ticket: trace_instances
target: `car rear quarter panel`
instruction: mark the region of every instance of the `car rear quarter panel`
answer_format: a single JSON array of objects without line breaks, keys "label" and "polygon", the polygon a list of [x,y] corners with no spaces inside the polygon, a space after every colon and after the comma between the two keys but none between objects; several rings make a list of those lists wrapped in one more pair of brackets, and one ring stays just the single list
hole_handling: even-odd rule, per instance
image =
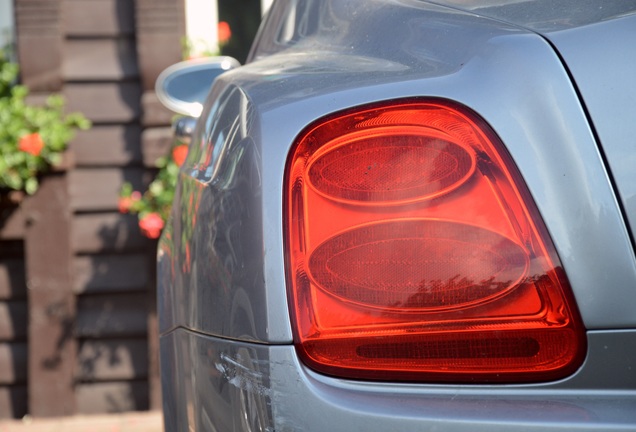
[{"label": "car rear quarter panel", "polygon": [[[276,53],[268,44],[283,24],[270,21],[261,39],[264,49],[255,48],[254,62],[221,77],[214,87],[183,171],[176,201],[182,213],[174,215],[160,251],[160,299],[162,332],[180,326],[212,335],[270,343],[290,343],[292,339],[287,306],[283,240],[283,176],[287,155],[296,135],[315,119],[345,109],[378,101],[425,97],[447,98],[466,105],[484,118],[504,142],[522,174],[550,232],[572,286],[587,329],[633,328],[636,324],[636,275],[633,252],[617,200],[581,105],[564,67],[549,45],[537,35],[471,15],[415,2],[328,2],[314,33],[295,40],[293,28]],[[274,8],[285,8],[289,2],[278,2]],[[234,323],[246,321],[249,328]],[[380,36],[377,29],[389,29]]]},{"label": "car rear quarter panel", "polygon": [[[633,349],[636,339],[636,273],[634,253],[612,185],[577,94],[558,56],[543,38],[531,32],[468,14],[416,1],[337,0],[331,1],[277,1],[253,50],[252,63],[222,76],[214,85],[181,175],[175,209],[159,248],[159,300],[165,409],[168,429],[221,430],[259,430],[323,430],[327,418],[330,430],[474,430],[633,430],[636,423],[636,365]],[[319,117],[369,103],[414,98],[443,98],[459,102],[479,114],[503,141],[527,184],[556,247],[568,277],[588,333],[588,357],[579,371],[565,380],[527,385],[479,386],[440,386],[346,381],[319,375],[305,368],[295,356],[287,302],[283,232],[283,181],[288,152],[300,132]]]},{"label": "car rear quarter panel", "polygon": [[636,3],[625,1],[624,6],[631,5],[630,15],[617,18],[611,21],[600,22],[581,28],[568,29],[551,33],[546,36],[557,48],[573,78],[596,131],[623,206],[633,236],[636,226],[636,51]]}]

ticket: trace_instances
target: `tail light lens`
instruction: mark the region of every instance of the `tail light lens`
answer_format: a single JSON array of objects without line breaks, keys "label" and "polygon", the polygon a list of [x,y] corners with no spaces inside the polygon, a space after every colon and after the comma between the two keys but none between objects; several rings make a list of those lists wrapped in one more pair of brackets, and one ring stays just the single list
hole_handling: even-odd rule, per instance
[{"label": "tail light lens", "polygon": [[287,273],[295,343],[300,356],[308,366],[327,374],[351,378],[440,382],[524,382],[557,379],[571,373],[581,364],[585,349],[584,330],[556,253],[528,191],[503,146],[486,124],[468,109],[452,103],[434,100],[400,102],[361,108],[317,121],[300,135],[290,155],[285,178]]}]

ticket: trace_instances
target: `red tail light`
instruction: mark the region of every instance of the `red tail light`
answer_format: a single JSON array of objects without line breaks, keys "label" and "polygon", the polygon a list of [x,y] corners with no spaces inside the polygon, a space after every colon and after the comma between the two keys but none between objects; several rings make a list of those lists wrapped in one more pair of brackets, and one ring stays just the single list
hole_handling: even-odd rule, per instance
[{"label": "red tail light", "polygon": [[585,349],[584,331],[558,258],[535,207],[505,149],[483,121],[467,109],[446,101],[392,103],[358,109],[318,121],[300,136],[291,153],[286,170],[286,236],[288,284],[296,347],[304,362],[316,370],[341,377],[392,380],[464,382],[523,382],[556,379],[571,373],[581,364]]}]

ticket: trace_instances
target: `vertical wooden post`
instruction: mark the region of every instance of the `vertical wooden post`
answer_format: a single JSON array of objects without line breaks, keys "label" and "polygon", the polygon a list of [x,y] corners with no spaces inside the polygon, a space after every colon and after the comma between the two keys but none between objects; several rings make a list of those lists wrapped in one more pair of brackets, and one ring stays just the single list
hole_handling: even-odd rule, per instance
[{"label": "vertical wooden post", "polygon": [[[149,289],[148,333],[148,368],[149,390],[149,405],[151,409],[158,410],[162,409],[162,401],[160,377],[159,354],[159,331],[157,311],[156,280],[156,273],[154,271],[148,281]],[[149,263],[148,268],[152,269],[156,269],[156,242],[151,242],[153,247],[149,249],[147,256]]]},{"label": "vertical wooden post", "polygon": [[74,370],[77,354],[77,347],[74,332],[76,306],[72,286],[70,266],[71,259],[70,232],[71,217],[66,175],[59,173],[44,177],[37,194],[25,202],[25,215],[27,223],[25,238],[25,248],[29,310],[28,343],[29,358],[28,373],[29,413],[35,417],[70,415],[75,413]]},{"label": "vertical wooden post", "polygon": [[[60,172],[44,178],[36,195],[25,200],[23,207],[26,221],[25,238],[25,251],[29,317],[28,332],[28,383],[29,413],[35,417],[69,415],[75,413],[74,380],[73,370],[76,360],[76,344],[73,332],[75,317],[75,299],[71,290],[70,255],[70,214],[66,175]],[[15,0],[17,43],[22,83],[28,86],[32,93],[41,95],[60,91],[62,87],[61,55],[62,37],[60,21],[61,17],[61,0]]]}]

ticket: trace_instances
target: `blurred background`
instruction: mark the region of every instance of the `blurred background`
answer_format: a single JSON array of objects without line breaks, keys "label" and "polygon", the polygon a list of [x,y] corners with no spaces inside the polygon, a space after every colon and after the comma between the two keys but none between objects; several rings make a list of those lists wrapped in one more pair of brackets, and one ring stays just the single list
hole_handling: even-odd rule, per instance
[{"label": "blurred background", "polygon": [[66,112],[80,112],[92,122],[90,129],[79,131],[53,171],[39,177],[40,187],[34,195],[0,188],[0,419],[35,418],[161,409],[154,282],[156,241],[142,234],[137,216],[121,211],[120,192],[125,182],[142,191],[156,175],[155,160],[169,153],[172,145],[170,124],[174,115],[159,104],[153,89],[156,78],[165,67],[185,59],[218,54],[229,55],[244,63],[258,26],[272,0],[0,0],[0,44],[11,62],[20,65],[19,83],[29,88],[28,104],[41,105],[49,94],[60,94],[66,99]]}]

